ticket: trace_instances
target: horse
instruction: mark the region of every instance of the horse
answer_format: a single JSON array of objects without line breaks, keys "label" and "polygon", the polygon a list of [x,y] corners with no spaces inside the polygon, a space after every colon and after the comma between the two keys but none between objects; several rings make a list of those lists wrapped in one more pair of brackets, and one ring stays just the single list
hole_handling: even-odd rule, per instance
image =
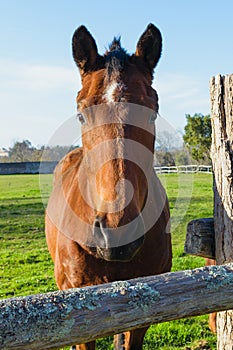
[{"label": "horse", "polygon": [[[78,119],[81,124],[82,136],[82,146],[70,152],[60,161],[55,170],[53,187],[46,211],[46,237],[48,248],[54,262],[54,273],[58,288],[63,290],[164,273],[171,270],[172,258],[169,205],[165,190],[153,169],[153,161],[155,138],[155,121],[158,111],[158,94],[152,87],[153,71],[160,58],[162,49],[162,37],[158,28],[150,23],[138,40],[134,54],[129,54],[121,45],[121,37],[115,37],[104,55],[99,55],[95,39],[85,26],[80,26],[74,33],[72,40],[73,57],[81,76],[82,87],[77,96]],[[143,340],[148,326],[114,335],[114,349],[136,350],[142,349]],[[96,345],[95,341],[90,341],[85,344],[74,345],[71,349],[86,350],[94,350]]]},{"label": "horse", "polygon": [[[208,319],[209,328],[212,332],[216,334],[217,332],[216,324],[217,316],[217,312],[214,312],[209,314],[209,321]],[[216,261],[215,259],[205,258],[205,266],[211,266],[216,265]]]}]

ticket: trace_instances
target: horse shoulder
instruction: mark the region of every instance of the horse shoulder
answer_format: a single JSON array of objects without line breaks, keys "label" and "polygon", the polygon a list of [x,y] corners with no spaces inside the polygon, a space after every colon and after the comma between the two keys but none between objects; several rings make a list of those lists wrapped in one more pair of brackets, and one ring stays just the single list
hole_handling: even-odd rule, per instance
[{"label": "horse shoulder", "polygon": [[153,172],[152,181],[153,181],[153,185],[152,190],[153,188],[153,194],[155,201],[154,200],[154,205],[155,207],[159,205],[160,208],[161,204],[163,208],[162,213],[162,217],[163,215],[166,221],[169,220],[170,216],[170,212],[169,207],[167,195],[164,187],[162,183],[155,172]]},{"label": "horse shoulder", "polygon": [[67,154],[60,160],[55,169],[54,174],[54,183],[56,183],[58,179],[59,179],[67,172],[72,169],[76,168],[77,171],[81,163],[83,156],[83,152],[82,148],[76,148],[76,149],[72,151]]},{"label": "horse shoulder", "polygon": [[[63,176],[68,175],[68,179],[70,171],[77,171],[81,163],[82,159],[82,148],[77,148],[66,155],[60,160],[55,169],[54,172],[53,187],[55,188],[57,184]],[[56,258],[56,253],[59,233],[58,229],[51,218],[48,212],[48,208],[47,207],[45,218],[45,229],[47,244],[52,258],[54,262]]]}]

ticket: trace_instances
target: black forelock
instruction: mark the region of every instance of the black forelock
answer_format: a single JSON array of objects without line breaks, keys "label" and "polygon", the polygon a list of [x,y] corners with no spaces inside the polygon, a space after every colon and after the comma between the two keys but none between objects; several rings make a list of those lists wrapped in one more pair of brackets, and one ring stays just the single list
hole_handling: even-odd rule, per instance
[{"label": "black forelock", "polygon": [[126,50],[122,49],[121,42],[121,38],[120,36],[118,37],[114,37],[113,40],[109,46],[109,48],[108,52],[111,52],[117,50],[121,50],[125,51]]},{"label": "black forelock", "polygon": [[115,36],[112,42],[109,46],[109,48],[105,54],[105,59],[108,77],[110,80],[113,74],[118,76],[123,69],[128,60],[129,55],[127,53],[125,49],[121,47],[121,39],[119,36],[117,39]]}]

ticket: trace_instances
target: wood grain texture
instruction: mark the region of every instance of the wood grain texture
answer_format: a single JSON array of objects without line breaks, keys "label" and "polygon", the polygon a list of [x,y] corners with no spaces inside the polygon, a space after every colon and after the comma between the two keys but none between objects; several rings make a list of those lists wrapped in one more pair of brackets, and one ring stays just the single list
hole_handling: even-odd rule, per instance
[{"label": "wood grain texture", "polygon": [[2,350],[12,349],[16,350],[51,349],[61,348],[66,345],[82,343],[104,336],[119,333],[123,331],[156,323],[222,310],[233,308],[233,263],[225,266],[209,266],[198,269],[167,273],[162,275],[147,277],[126,281],[113,282],[108,284],[64,291],[59,291],[45,294],[7,299],[0,301],[1,312],[0,317],[0,346]]},{"label": "wood grain texture", "polygon": [[[212,139],[211,156],[213,165],[214,179],[214,218],[216,253],[216,260],[217,264],[229,263],[233,261],[233,75],[224,76],[218,75],[212,78],[210,83],[211,105],[212,133]],[[218,349],[224,350],[233,349],[233,311],[231,310],[218,314],[217,321]]]},{"label": "wood grain texture", "polygon": [[201,218],[203,219],[198,219],[190,221],[187,226],[186,238],[184,250],[188,254],[199,256],[206,258],[215,259],[215,246],[214,223],[214,218]]}]

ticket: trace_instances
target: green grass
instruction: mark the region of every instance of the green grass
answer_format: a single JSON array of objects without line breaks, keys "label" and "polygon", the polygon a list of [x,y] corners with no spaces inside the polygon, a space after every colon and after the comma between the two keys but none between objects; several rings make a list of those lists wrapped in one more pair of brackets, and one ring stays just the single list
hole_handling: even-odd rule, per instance
[{"label": "green grass", "polygon": [[[0,298],[4,298],[41,293],[56,290],[53,274],[53,264],[47,249],[44,233],[44,206],[41,199],[38,175],[11,175],[7,176],[0,176],[0,286]],[[172,218],[173,264],[172,271],[181,270],[203,266],[204,262],[202,258],[185,255],[183,251],[187,223],[192,219],[212,216],[213,207],[212,176],[208,174],[182,175],[171,174],[160,177],[168,193]],[[146,335],[143,350],[164,349],[187,349],[201,349],[200,342],[205,343],[205,349],[216,349],[216,338],[208,329],[207,315],[198,317],[169,322],[151,326]],[[112,338],[108,337],[103,340],[98,340],[98,350],[113,350]],[[51,179],[51,175],[43,175],[42,180],[46,186],[45,193],[49,191]]]},{"label": "green grass", "polygon": [[52,263],[46,245],[44,233],[44,207],[41,201],[40,193],[38,185],[38,176],[16,176],[0,176],[0,241],[1,245],[0,294],[0,298],[32,294],[40,292],[45,292],[57,289],[53,277],[53,270]]}]

